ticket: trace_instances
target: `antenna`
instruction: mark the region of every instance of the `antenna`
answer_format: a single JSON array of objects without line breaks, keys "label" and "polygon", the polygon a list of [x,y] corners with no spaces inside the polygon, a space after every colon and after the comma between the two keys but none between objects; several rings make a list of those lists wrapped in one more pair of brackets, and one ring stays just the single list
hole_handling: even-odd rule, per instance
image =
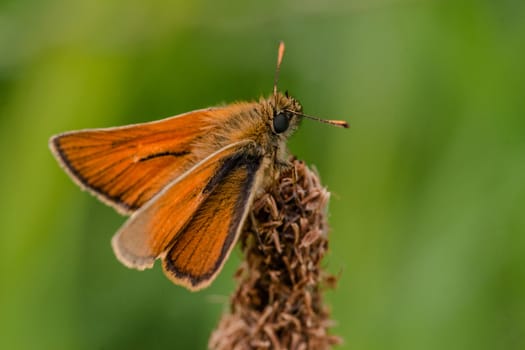
[{"label": "antenna", "polygon": [[[273,92],[275,102],[277,105],[277,85],[279,77],[280,68],[283,58],[285,49],[285,45],[283,41],[280,41],[278,51],[277,63],[276,68],[274,81]],[[345,121],[337,120],[329,120],[323,119],[308,115],[303,114],[295,111],[289,110],[285,110],[285,111],[310,119],[320,122],[338,127],[349,128],[349,124]],[[287,91],[286,93],[287,97],[288,95]]]},{"label": "antenna", "polygon": [[274,99],[276,100],[277,92],[277,84],[279,77],[280,68],[281,64],[284,54],[285,49],[285,45],[283,41],[280,41],[278,51],[277,63],[276,68],[273,90]]},{"label": "antenna", "polygon": [[285,111],[310,119],[327,124],[333,125],[333,126],[345,128],[349,128],[349,124],[345,121],[339,120],[328,120],[308,115],[294,111],[290,110],[285,110]]}]

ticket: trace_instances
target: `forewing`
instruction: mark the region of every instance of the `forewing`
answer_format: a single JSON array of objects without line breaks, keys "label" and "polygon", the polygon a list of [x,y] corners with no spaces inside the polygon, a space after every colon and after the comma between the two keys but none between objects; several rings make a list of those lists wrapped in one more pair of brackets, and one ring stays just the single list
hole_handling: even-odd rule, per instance
[{"label": "forewing", "polygon": [[58,161],[77,183],[122,213],[129,214],[143,205],[164,187],[182,174],[198,161],[192,153],[192,142],[206,133],[211,118],[224,115],[224,108],[215,108],[196,111],[154,122],[104,129],[94,129],[75,131],[57,135],[51,138],[50,147]]},{"label": "forewing", "polygon": [[163,268],[165,273],[174,283],[182,285],[192,290],[202,289],[212,282],[228,257],[242,229],[244,221],[249,210],[255,191],[259,184],[262,170],[260,157],[246,157],[237,155],[224,161],[220,171],[224,173],[213,191],[198,209],[191,219],[175,237],[172,245],[163,259]]},{"label": "forewing", "polygon": [[200,162],[166,187],[135,213],[130,218],[113,238],[112,243],[115,252],[119,260],[128,267],[143,269],[152,267],[155,259],[164,254],[174,240],[184,229],[204,204],[219,185],[223,183],[223,179],[233,170],[231,159],[236,159],[248,141],[243,141],[228,146],[214,153]]}]

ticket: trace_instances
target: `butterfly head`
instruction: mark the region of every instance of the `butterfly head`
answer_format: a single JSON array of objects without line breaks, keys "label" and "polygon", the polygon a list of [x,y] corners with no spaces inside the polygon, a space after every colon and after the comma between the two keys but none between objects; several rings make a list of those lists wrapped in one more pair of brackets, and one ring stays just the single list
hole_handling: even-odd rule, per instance
[{"label": "butterfly head", "polygon": [[279,93],[271,96],[267,101],[269,108],[269,122],[272,133],[286,138],[292,134],[297,128],[302,118],[302,105],[297,100],[290,96],[285,91],[285,94]]}]

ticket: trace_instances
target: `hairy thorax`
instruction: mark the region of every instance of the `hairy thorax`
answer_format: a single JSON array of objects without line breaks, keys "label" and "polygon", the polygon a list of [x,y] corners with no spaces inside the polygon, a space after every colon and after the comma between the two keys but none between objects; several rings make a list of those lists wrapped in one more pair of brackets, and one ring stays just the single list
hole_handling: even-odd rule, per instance
[{"label": "hairy thorax", "polygon": [[[301,105],[293,98],[280,94],[266,99],[262,98],[257,102],[244,102],[231,104],[224,108],[219,107],[210,109],[210,118],[203,136],[195,141],[192,152],[195,156],[195,163],[205,158],[211,154],[227,146],[241,142],[246,143],[241,147],[246,156],[261,157],[267,178],[270,179],[277,175],[280,169],[287,167],[289,163],[289,155],[286,144],[287,139],[296,129],[301,118],[292,112],[300,113],[302,109]],[[289,127],[285,132],[277,133],[274,129],[273,122],[276,115],[283,111],[290,111]]]}]

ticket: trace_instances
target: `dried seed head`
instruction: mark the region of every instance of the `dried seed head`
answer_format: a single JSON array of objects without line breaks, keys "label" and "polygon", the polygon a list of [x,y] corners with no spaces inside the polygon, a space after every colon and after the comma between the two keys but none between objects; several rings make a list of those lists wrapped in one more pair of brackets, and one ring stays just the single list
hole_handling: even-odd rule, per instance
[{"label": "dried seed head", "polygon": [[244,231],[240,239],[244,260],[236,274],[238,285],[234,294],[231,298],[231,312],[223,316],[218,327],[211,336],[208,347],[214,350],[237,349],[330,349],[333,345],[341,343],[341,339],[328,333],[328,328],[334,324],[329,318],[329,312],[323,304],[322,293],[323,287],[333,288],[337,279],[321,270],[320,262],[328,248],[326,214],[329,195],[328,191],[322,187],[316,173],[309,169],[301,161],[294,161],[292,170],[286,172],[263,194],[255,200]]}]

